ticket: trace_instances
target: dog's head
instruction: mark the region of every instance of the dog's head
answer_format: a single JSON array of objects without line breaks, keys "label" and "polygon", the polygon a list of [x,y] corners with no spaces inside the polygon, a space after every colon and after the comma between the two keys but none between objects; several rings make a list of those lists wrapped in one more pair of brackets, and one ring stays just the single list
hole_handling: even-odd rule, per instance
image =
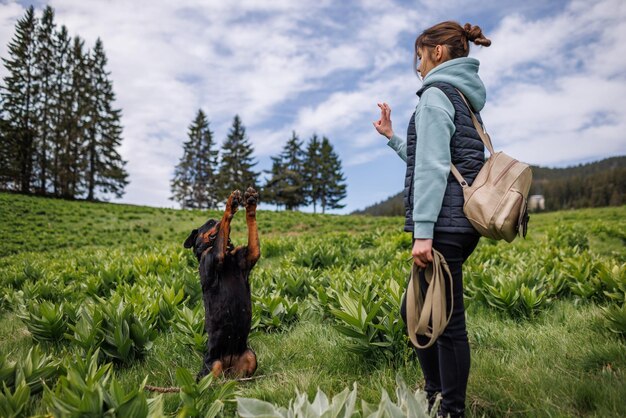
[{"label": "dog's head", "polygon": [[[217,236],[220,229],[221,223],[213,219],[210,219],[198,229],[193,229],[183,244],[185,248],[193,248],[194,253],[199,261],[203,253],[212,251]],[[227,248],[233,247],[229,237],[227,245]]]}]

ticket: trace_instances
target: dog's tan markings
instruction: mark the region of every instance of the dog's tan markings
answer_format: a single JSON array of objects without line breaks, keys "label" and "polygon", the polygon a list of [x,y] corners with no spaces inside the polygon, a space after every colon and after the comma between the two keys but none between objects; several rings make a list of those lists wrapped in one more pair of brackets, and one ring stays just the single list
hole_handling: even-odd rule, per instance
[{"label": "dog's tan markings", "polygon": [[211,373],[213,374],[215,378],[218,378],[223,372],[223,366],[221,361],[218,360],[214,362],[211,369]]},{"label": "dog's tan markings", "polygon": [[251,349],[247,349],[237,360],[233,366],[236,374],[243,377],[248,377],[252,375],[256,371],[257,367],[256,355]]},{"label": "dog's tan markings", "polygon": [[241,198],[241,194],[238,189],[231,193],[228,199],[224,213],[222,218],[214,247],[217,261],[218,263],[222,263],[224,259],[230,232],[230,226],[232,219],[240,204]]},{"label": "dog's tan markings", "polygon": [[256,216],[256,209],[258,202],[258,194],[255,189],[249,186],[244,195],[244,203],[246,211],[246,219],[248,230],[248,249],[247,258],[248,268],[252,268],[260,257],[260,246]]},{"label": "dog's tan markings", "polygon": [[220,224],[216,224],[216,226],[215,226],[208,231],[201,234],[200,236],[201,240],[205,243],[209,243],[211,240],[215,238],[219,225]]}]

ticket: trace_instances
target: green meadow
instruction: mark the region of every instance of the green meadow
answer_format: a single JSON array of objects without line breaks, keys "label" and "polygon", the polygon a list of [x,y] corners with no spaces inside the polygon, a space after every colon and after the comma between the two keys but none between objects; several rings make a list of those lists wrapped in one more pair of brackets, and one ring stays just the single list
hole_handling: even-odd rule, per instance
[{"label": "green meadow", "polygon": [[[396,218],[258,211],[262,257],[250,276],[253,299],[253,328],[249,342],[257,355],[259,367],[253,380],[210,379],[195,383],[206,338],[203,327],[204,317],[196,258],[181,245],[191,230],[211,218],[220,218],[219,211],[176,210],[114,204],[67,201],[2,193],[0,197],[0,416],[237,416],[254,398],[265,402],[253,404],[274,411],[312,402],[319,390],[335,401],[337,416],[399,416],[421,401],[422,376],[399,315],[399,306],[410,269],[410,236],[402,231],[403,219]],[[469,341],[473,350],[467,398],[468,417],[568,417],[573,416],[626,417],[626,206],[616,207],[531,214],[528,236],[510,244],[483,239],[464,267]],[[231,236],[235,245],[245,244],[246,228],[243,212],[234,217]],[[143,390],[145,385],[181,388],[180,392],[160,394]]]}]

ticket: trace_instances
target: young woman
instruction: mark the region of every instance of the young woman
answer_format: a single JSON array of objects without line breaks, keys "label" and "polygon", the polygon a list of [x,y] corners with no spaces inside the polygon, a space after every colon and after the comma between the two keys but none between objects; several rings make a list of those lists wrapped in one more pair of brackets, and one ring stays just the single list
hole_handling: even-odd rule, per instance
[{"label": "young woman", "polygon": [[[414,67],[423,81],[423,86],[416,94],[421,98],[409,123],[406,140],[394,134],[390,117],[391,109],[387,103],[378,104],[381,110],[381,118],[373,124],[377,131],[389,139],[388,144],[407,163],[404,196],[406,214],[405,231],[413,233],[412,257],[420,268],[432,262],[432,248],[437,249],[446,259],[453,277],[453,288],[447,299],[453,298],[454,306],[450,322],[435,344],[425,349],[417,349],[417,354],[425,379],[425,388],[431,406],[438,392],[442,395],[441,414],[445,416],[464,417],[466,390],[470,366],[470,350],[467,337],[463,299],[462,265],[478,244],[480,236],[465,216],[463,210],[464,199],[462,188],[450,171],[450,163],[454,164],[470,186],[485,161],[484,146],[472,122],[469,111],[460,94],[464,95],[478,118],[487,98],[485,88],[478,75],[479,61],[469,57],[469,42],[488,47],[492,42],[485,38],[479,27],[467,24],[463,27],[456,22],[446,21],[427,29],[417,37],[415,44]],[[425,294],[426,286],[424,275],[420,272],[421,291]],[[406,303],[403,299],[402,316],[406,323]],[[419,344],[425,344],[428,339],[418,335]]]}]

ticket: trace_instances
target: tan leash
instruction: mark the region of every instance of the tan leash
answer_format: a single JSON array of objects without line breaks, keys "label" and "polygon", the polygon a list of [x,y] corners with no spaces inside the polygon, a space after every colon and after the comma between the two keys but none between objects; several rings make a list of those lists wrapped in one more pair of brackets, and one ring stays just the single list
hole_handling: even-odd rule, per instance
[{"label": "tan leash", "polygon": [[[447,263],[442,254],[433,248],[433,262],[428,264],[425,269],[425,276],[428,287],[425,298],[421,293],[419,283],[419,273],[422,269],[413,262],[406,298],[407,328],[410,339],[414,346],[421,349],[430,347],[444,331],[451,317],[453,308],[453,297],[450,298],[450,313],[446,317],[446,281],[443,273],[448,274],[450,291],[452,291],[453,279]],[[417,340],[416,334],[423,335],[430,338],[427,344],[421,346]]]}]

